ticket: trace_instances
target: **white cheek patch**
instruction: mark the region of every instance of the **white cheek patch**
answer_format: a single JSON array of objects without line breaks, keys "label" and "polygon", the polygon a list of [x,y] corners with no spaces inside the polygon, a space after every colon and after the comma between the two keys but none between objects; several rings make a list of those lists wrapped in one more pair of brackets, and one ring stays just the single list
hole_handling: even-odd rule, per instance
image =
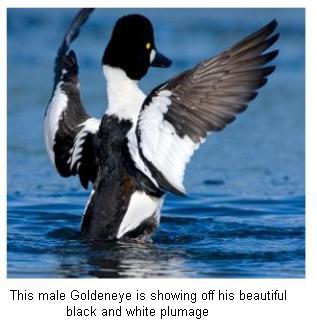
[{"label": "white cheek patch", "polygon": [[156,51],[153,49],[152,48],[150,55],[150,62],[151,64],[154,60],[156,56]]}]

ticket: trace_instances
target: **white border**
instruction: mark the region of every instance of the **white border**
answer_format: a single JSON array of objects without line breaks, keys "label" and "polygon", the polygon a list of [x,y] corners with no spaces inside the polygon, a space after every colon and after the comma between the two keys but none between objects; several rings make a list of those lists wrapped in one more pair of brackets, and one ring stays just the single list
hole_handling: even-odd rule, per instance
[{"label": "white border", "polygon": [[[1,208],[1,236],[0,240],[1,254],[0,289],[2,321],[13,326],[22,325],[42,326],[44,322],[46,326],[56,325],[56,323],[80,326],[86,326],[89,320],[66,320],[61,312],[63,306],[56,304],[51,306],[40,304],[37,307],[29,303],[20,303],[13,305],[9,300],[8,290],[12,288],[29,289],[84,288],[129,289],[155,289],[159,287],[166,290],[178,288],[197,290],[213,288],[232,289],[247,288],[251,290],[262,289],[288,288],[290,300],[283,304],[259,304],[252,302],[247,305],[240,303],[221,305],[211,305],[210,310],[211,314],[207,319],[198,321],[193,320],[189,321],[203,325],[217,324],[221,326],[269,326],[314,326],[316,319],[315,311],[316,299],[316,279],[317,275],[316,262],[317,239],[316,234],[317,212],[316,207],[317,203],[316,170],[317,165],[316,152],[317,109],[316,90],[317,57],[316,44],[317,18],[316,1],[284,1],[280,0],[254,1],[250,0],[230,1],[225,0],[209,1],[198,0],[185,2],[172,0],[168,1],[112,1],[101,0],[89,1],[63,1],[59,0],[51,1],[16,1],[2,1],[0,3],[0,36],[1,48],[0,57],[1,77],[0,94],[1,114],[0,119],[1,139],[0,143],[2,163],[0,173],[1,184],[0,188],[1,194],[0,202]],[[306,278],[301,280],[285,280],[241,279],[227,280],[223,279],[197,280],[180,279],[144,280],[48,280],[6,280],[6,129],[6,7],[84,7],[141,7],[212,7],[216,8],[233,7],[270,7],[274,8],[283,7],[306,7],[306,152],[306,228],[307,232],[306,253]],[[137,319],[125,323],[131,325],[140,325],[147,320]],[[146,321],[156,326],[163,321],[155,321]],[[177,320],[164,322],[172,325]],[[104,325],[111,321],[103,320]]]},{"label": "white border", "polygon": [[0,268],[0,277],[6,276],[6,257],[7,259],[6,250],[6,227],[7,215],[6,211],[7,187],[7,135],[7,96],[6,90],[7,76],[7,49],[6,38],[7,40],[6,31],[6,8],[0,4],[0,42],[1,46],[0,57],[0,65],[1,69],[0,82],[0,143],[1,166],[0,173],[0,218],[1,216],[0,225],[1,236],[0,239],[0,251],[1,255]]}]

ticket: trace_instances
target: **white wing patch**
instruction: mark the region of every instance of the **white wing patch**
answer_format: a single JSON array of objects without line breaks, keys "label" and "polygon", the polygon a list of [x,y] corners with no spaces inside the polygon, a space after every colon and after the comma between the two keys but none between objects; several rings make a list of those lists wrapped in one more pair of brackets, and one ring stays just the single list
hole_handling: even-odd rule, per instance
[{"label": "white wing patch", "polygon": [[44,124],[44,136],[46,148],[48,153],[49,157],[55,167],[55,158],[53,149],[55,141],[55,137],[58,127],[58,123],[60,119],[62,112],[66,109],[68,101],[66,94],[62,91],[61,86],[63,82],[59,82],[57,85],[52,98],[48,106],[45,117]]},{"label": "white wing patch", "polygon": [[121,238],[122,236],[138,227],[145,219],[149,218],[155,214],[155,218],[158,225],[160,218],[160,211],[164,198],[160,198],[148,196],[145,192],[136,191],[132,196],[129,203],[128,209],[122,221],[117,234],[117,238]]},{"label": "white wing patch", "polygon": [[138,128],[141,134],[141,140],[140,147],[144,156],[162,173],[169,183],[181,192],[185,194],[185,189],[183,185],[183,179],[186,165],[189,161],[194,151],[199,147],[200,143],[195,143],[186,135],[183,137],[178,136],[174,127],[174,126],[164,119],[164,113],[168,112],[168,107],[171,103],[170,97],[172,93],[167,90],[163,90],[156,96],[152,98],[152,102],[145,107],[140,116],[138,124]]},{"label": "white wing patch", "polygon": [[85,143],[85,138],[89,132],[90,133],[94,134],[98,131],[100,124],[100,120],[95,118],[89,118],[83,123],[79,125],[79,127],[83,127],[76,136],[75,140],[74,141],[74,145],[71,149],[70,152],[70,156],[67,162],[69,165],[70,163],[70,169],[72,170],[75,164],[77,163],[76,171],[77,169],[77,172],[79,168],[81,163],[80,161],[82,153],[83,145],[84,141]]}]

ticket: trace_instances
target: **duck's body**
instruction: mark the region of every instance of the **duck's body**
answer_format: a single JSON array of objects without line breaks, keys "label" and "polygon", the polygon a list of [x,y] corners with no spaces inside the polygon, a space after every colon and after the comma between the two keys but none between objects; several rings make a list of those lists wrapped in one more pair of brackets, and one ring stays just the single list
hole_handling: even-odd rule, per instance
[{"label": "duck's body", "polygon": [[81,229],[84,236],[93,240],[114,240],[126,237],[148,239],[160,223],[160,213],[166,191],[180,195],[184,195],[183,178],[185,167],[191,156],[210,132],[220,130],[233,120],[236,114],[246,109],[246,104],[256,96],[255,90],[265,84],[267,76],[273,71],[275,67],[261,67],[277,55],[277,51],[263,54],[277,39],[279,35],[271,36],[276,26],[275,21],[216,57],[208,60],[157,87],[147,97],[140,89],[137,82],[147,73],[149,66],[168,67],[172,62],[159,53],[155,46],[152,26],[148,19],[139,15],[131,15],[123,17],[117,22],[102,60],[103,70],[107,84],[108,107],[101,121],[89,116],[83,108],[80,97],[77,60],[74,51],[67,52],[70,44],[89,15],[92,10],[86,9],[78,13],[65,37],[56,59],[54,91],[45,115],[45,141],[50,158],[60,174],[65,177],[78,174],[82,185],[87,189],[89,181],[94,185],[84,212]]},{"label": "duck's body", "polygon": [[116,116],[110,115],[105,115],[102,120],[98,135],[100,142],[98,157],[99,157],[99,170],[95,185],[83,216],[82,227],[83,234],[89,238],[96,239],[117,239],[124,236],[129,237],[148,238],[159,224],[160,218],[160,209],[163,193],[157,189],[145,185],[150,183],[145,176],[137,176],[137,170],[131,162],[128,152],[124,150],[127,140],[127,135],[132,126],[131,120],[119,120]]}]

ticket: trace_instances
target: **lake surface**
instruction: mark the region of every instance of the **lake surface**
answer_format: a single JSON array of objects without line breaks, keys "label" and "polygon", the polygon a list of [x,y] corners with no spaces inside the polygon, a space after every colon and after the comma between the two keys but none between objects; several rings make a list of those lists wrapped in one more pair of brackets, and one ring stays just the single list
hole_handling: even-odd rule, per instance
[{"label": "lake surface", "polygon": [[125,14],[135,12],[144,14],[152,20],[156,34],[157,48],[175,61],[169,70],[152,69],[140,85],[147,92],[159,83],[230,46],[274,18],[278,18],[281,37],[276,47],[280,49],[280,55],[275,61],[277,69],[246,112],[224,130],[211,136],[195,155],[188,167],[185,181],[188,197],[184,198],[168,195],[163,208],[161,225],[154,237],[154,244],[112,243],[93,245],[80,238],[79,231],[81,216],[89,193],[81,188],[77,178],[65,179],[59,176],[50,163],[44,147],[42,126],[44,113],[51,91],[53,80],[52,67],[56,50],[63,35],[74,14],[75,10],[23,9],[9,9],[8,14],[8,257],[8,277],[16,278],[79,277],[134,277],[275,278],[305,278],[305,138],[305,105],[304,101],[305,81],[304,70],[305,24],[304,9],[262,10],[230,9],[176,10],[97,10],[84,27],[80,36],[73,46],[79,58],[82,96],[88,112],[97,117],[101,117],[106,107],[105,86],[100,63],[102,53],[116,19]]}]

